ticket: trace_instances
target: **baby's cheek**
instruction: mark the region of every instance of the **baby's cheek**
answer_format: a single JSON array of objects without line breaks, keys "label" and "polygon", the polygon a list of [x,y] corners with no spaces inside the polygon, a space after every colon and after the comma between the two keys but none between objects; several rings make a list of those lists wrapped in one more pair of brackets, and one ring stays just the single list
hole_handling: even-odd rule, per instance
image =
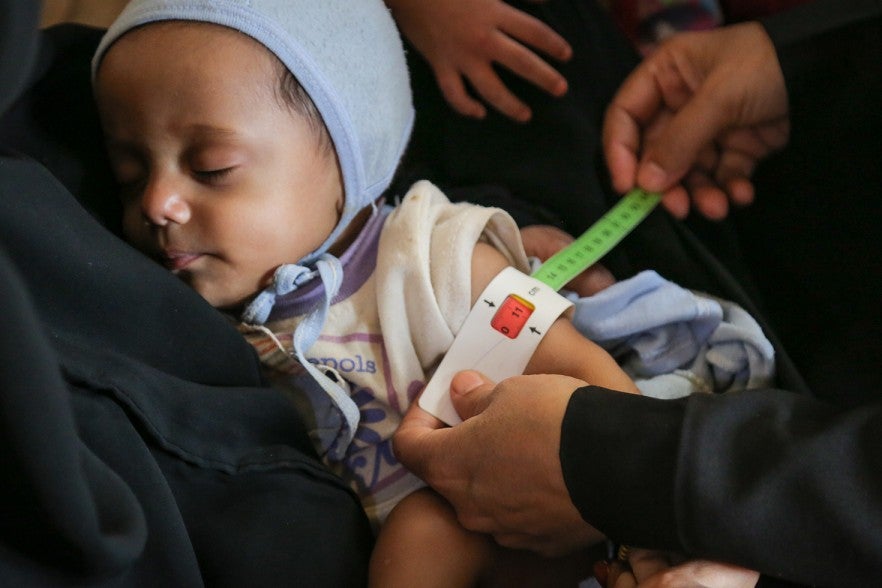
[{"label": "baby's cheek", "polygon": [[122,228],[124,239],[144,252],[144,232],[147,226],[137,208],[132,206],[125,206],[122,221]]}]

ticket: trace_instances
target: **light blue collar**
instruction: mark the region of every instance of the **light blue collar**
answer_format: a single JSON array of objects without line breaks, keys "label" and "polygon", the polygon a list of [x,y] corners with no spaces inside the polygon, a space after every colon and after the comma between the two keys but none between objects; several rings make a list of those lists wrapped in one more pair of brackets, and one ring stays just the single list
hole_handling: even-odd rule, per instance
[{"label": "light blue collar", "polygon": [[342,418],[337,427],[326,427],[320,435],[320,443],[332,459],[342,459],[349,444],[353,439],[359,420],[359,409],[349,396],[347,384],[340,378],[328,375],[305,357],[305,353],[312,347],[318,338],[325,323],[330,303],[339,291],[343,280],[343,270],[339,259],[325,252],[315,263],[315,269],[296,264],[281,265],[275,272],[273,283],[257,296],[244,310],[242,320],[248,323],[262,325],[267,319],[278,296],[284,296],[307,284],[316,277],[320,278],[324,287],[322,296],[295,329],[292,342],[295,357],[325,392]]}]

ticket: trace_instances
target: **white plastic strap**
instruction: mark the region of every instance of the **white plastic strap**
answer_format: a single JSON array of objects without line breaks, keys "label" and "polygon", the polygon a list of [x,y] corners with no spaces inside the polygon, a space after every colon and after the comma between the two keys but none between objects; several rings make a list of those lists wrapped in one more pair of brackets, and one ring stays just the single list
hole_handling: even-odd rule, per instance
[{"label": "white plastic strap", "polygon": [[461,420],[450,402],[449,386],[453,376],[460,370],[469,369],[478,370],[495,381],[523,373],[537,346],[555,320],[573,304],[557,293],[552,287],[509,266],[497,275],[479,297],[456,336],[453,343],[428,383],[419,400],[419,406],[449,425],[458,424]]}]

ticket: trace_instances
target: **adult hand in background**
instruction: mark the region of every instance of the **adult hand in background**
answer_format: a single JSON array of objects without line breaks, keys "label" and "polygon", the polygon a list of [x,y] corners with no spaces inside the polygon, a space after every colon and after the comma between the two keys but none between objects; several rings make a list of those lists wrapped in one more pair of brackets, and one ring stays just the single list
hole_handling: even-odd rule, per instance
[{"label": "adult hand in background", "polygon": [[467,371],[456,375],[450,387],[453,404],[464,421],[454,427],[447,427],[413,403],[394,436],[393,442],[396,457],[452,504],[462,525],[468,529],[493,535],[497,542],[506,547],[532,550],[545,555],[561,555],[600,541],[603,536],[584,521],[571,500],[564,481],[559,458],[561,424],[570,396],[586,382],[565,376],[521,376],[503,381],[497,386],[477,372]]},{"label": "adult hand in background", "polygon": [[562,61],[568,60],[573,52],[570,45],[545,23],[500,0],[385,0],[403,33],[430,64],[442,93],[449,104],[459,113],[469,117],[482,118],[487,114],[485,105],[469,93],[465,81],[490,105],[516,121],[524,122],[530,119],[532,113],[529,107],[509,90],[491,66],[497,63],[554,96],[563,95],[567,90],[567,81],[540,54]]},{"label": "adult hand in background", "polygon": [[665,552],[642,549],[631,549],[626,566],[618,561],[612,564],[606,584],[606,588],[681,588],[685,587],[700,588],[754,588],[759,580],[759,573],[754,571],[728,564],[701,560],[682,561],[682,557],[671,555]]},{"label": "adult hand in background", "polygon": [[753,201],[754,188],[750,178],[758,162],[787,143],[789,135],[788,99],[783,76],[774,47],[764,28],[759,23],[746,23],[700,33],[685,33],[673,37],[640,64],[624,82],[608,108],[604,122],[603,147],[615,190],[624,193],[636,185],[649,191],[664,192],[663,203],[675,217],[686,217],[692,204],[707,218],[720,219],[728,215],[729,203],[744,205]]}]

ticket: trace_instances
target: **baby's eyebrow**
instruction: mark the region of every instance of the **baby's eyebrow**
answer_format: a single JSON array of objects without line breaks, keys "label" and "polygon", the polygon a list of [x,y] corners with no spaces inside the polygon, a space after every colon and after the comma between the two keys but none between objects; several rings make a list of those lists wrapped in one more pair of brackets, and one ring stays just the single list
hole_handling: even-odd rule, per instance
[{"label": "baby's eyebrow", "polygon": [[225,138],[237,136],[239,133],[231,129],[200,123],[195,123],[187,127],[187,130],[195,134],[212,138]]}]

